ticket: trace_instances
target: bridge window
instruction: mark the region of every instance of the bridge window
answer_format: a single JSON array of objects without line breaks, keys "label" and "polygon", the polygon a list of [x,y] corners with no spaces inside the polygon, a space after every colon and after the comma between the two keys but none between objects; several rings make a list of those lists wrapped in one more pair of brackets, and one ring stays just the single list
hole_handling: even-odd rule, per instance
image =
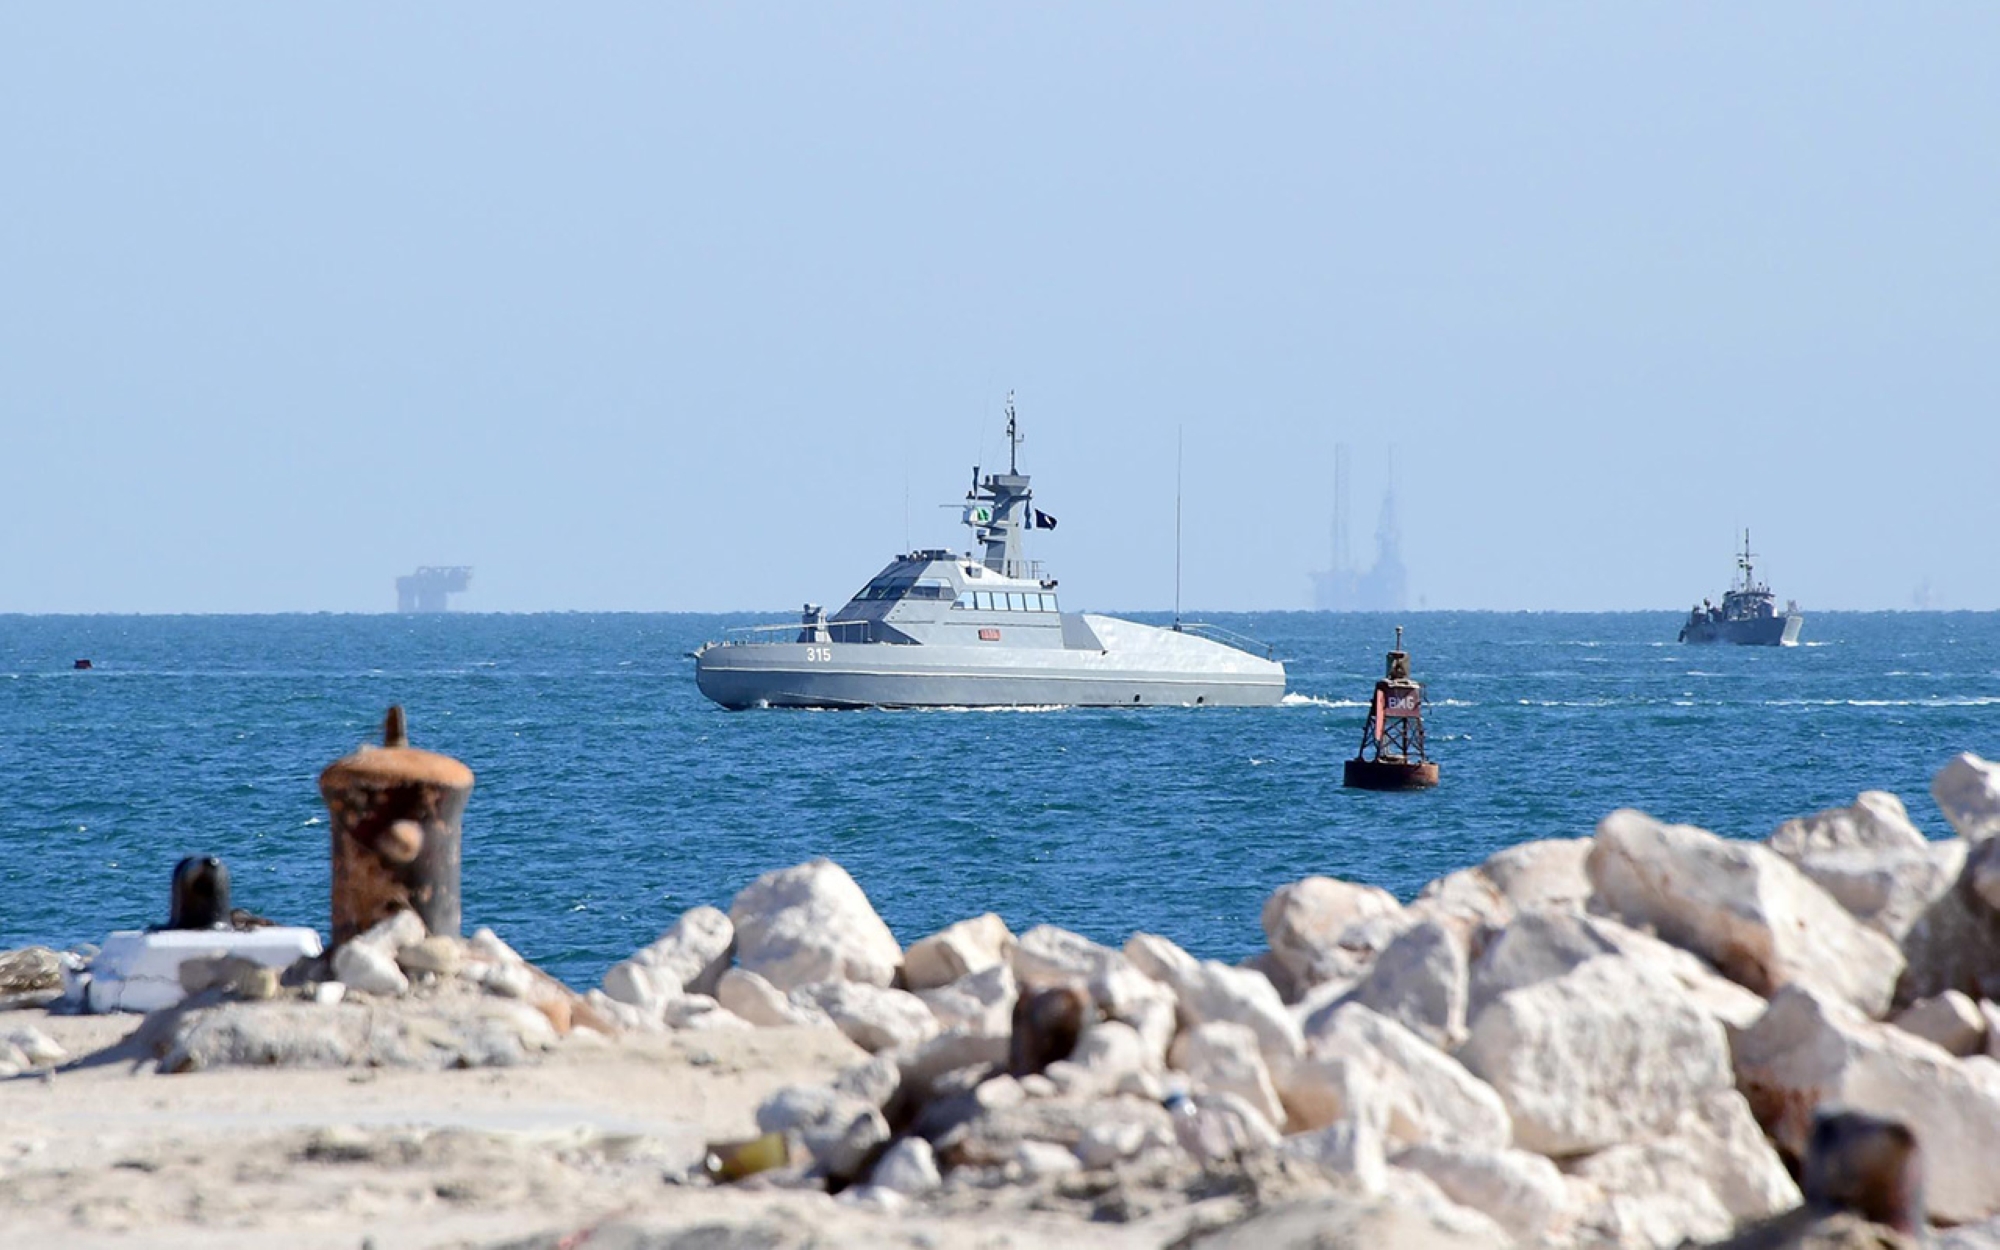
[{"label": "bridge window", "polygon": [[959,595],[954,605],[954,609],[970,609],[974,607],[974,592],[966,591]]},{"label": "bridge window", "polygon": [[978,609],[984,611],[994,610],[994,593],[985,591],[975,592],[975,601]]},{"label": "bridge window", "polygon": [[1008,592],[1007,597],[1009,610],[1018,611],[1026,610],[1027,606],[1025,601],[1026,597],[1022,592]]}]

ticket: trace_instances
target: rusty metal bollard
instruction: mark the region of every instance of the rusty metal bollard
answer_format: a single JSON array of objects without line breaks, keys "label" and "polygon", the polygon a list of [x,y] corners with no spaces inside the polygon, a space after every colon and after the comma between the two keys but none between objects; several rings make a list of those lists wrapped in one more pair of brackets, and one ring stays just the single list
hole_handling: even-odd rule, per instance
[{"label": "rusty metal bollard", "polygon": [[364,746],[331,764],[320,776],[320,788],[330,816],[332,848],[332,944],[336,946],[397,911],[415,910],[431,934],[460,935],[461,817],[475,779],[471,770],[455,758],[408,747],[403,710],[395,705],[385,718],[383,747]]}]

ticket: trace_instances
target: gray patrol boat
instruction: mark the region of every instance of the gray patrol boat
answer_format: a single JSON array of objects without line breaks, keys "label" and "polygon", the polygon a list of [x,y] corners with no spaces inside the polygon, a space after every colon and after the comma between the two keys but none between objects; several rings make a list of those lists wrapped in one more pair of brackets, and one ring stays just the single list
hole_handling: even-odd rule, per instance
[{"label": "gray patrol boat", "polygon": [[1680,632],[1678,641],[1697,644],[1718,643],[1741,645],[1796,646],[1804,621],[1795,601],[1788,601],[1783,615],[1778,613],[1771,588],[1755,579],[1749,533],[1746,528],[1743,551],[1737,557],[1739,580],[1725,593],[1720,606],[1707,601],[1694,607]]},{"label": "gray patrol boat", "polygon": [[1017,471],[1019,437],[1011,397],[1006,411],[1010,470],[981,477],[975,467],[962,516],[981,551],[918,550],[896,557],[833,616],[809,602],[798,626],[753,627],[694,651],[698,688],[724,708],[779,707],[1274,706],[1286,693],[1283,664],[1245,649],[1249,641],[1205,625],[1155,627],[1107,616],[1060,611],[1056,581],[1023,556],[1023,533],[1031,527],[1054,528],[1054,519],[1032,509],[1028,476]]}]

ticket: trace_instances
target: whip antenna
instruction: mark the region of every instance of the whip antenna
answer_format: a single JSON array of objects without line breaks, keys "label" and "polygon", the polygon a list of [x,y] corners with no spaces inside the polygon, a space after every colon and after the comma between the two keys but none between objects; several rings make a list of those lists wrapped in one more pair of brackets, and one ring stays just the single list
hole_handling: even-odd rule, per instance
[{"label": "whip antenna", "polygon": [[1184,427],[1177,424],[1176,491],[1176,520],[1174,628],[1177,633],[1181,630],[1182,500],[1182,476]]}]

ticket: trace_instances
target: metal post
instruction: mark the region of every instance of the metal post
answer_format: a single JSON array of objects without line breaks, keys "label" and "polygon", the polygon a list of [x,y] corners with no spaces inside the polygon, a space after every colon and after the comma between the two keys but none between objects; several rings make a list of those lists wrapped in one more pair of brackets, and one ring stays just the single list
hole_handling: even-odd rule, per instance
[{"label": "metal post", "polygon": [[330,765],[320,776],[320,787],[330,815],[332,852],[332,943],[338,945],[399,910],[415,910],[430,933],[457,936],[460,931],[461,817],[475,778],[469,768],[454,758],[408,747],[402,708],[391,707],[385,721],[383,747],[364,746]]}]

